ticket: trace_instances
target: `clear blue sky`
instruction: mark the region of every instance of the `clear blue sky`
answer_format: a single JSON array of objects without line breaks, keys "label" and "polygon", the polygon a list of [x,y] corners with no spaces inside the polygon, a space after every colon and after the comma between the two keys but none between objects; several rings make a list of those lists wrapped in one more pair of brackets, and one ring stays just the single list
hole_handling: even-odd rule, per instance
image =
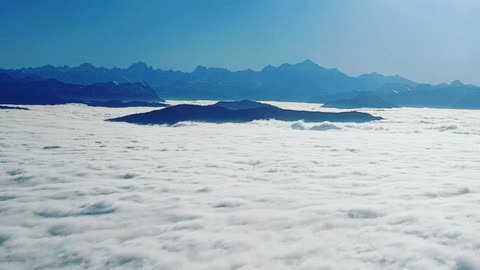
[{"label": "clear blue sky", "polygon": [[108,67],[125,67],[139,60],[158,68],[190,71],[200,64],[237,70],[249,68],[257,70],[268,64],[295,63],[308,58],[326,67],[336,67],[350,75],[357,75],[376,71],[385,74],[399,74],[418,81],[437,83],[459,79],[468,83],[480,84],[480,0],[315,0],[309,1],[295,0],[174,0],[170,1],[148,0],[0,0],[0,67],[9,68],[46,65],[76,65],[85,62]]}]

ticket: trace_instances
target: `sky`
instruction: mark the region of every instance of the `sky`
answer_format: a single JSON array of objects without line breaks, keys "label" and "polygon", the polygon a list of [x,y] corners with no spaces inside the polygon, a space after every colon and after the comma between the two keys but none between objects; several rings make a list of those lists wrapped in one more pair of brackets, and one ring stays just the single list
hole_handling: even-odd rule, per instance
[{"label": "sky", "polygon": [[250,69],[259,70],[269,64],[294,63],[309,59],[325,67],[337,68],[352,76],[373,72],[389,75],[398,74],[420,82],[439,83],[458,79],[466,83],[480,84],[480,1],[472,0],[363,0],[308,0],[298,1],[276,0],[205,0],[201,1],[123,0],[85,0],[81,1],[67,0],[0,0],[0,68],[36,67],[48,64],[75,66],[85,62],[107,67],[126,67],[135,62],[142,61],[156,68],[191,71],[198,65],[213,67],[224,67],[234,70]]}]

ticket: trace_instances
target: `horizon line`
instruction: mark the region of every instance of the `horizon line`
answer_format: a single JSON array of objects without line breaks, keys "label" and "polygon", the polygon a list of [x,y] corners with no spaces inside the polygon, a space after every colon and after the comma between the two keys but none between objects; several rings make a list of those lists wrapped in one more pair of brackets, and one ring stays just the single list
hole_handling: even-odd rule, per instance
[{"label": "horizon line", "polygon": [[465,85],[469,85],[478,86],[475,84],[467,83],[463,83],[461,80],[455,79],[449,82],[445,81],[440,83],[424,82],[426,81],[419,82],[408,78],[399,74],[390,75],[386,75],[375,71],[367,73],[363,73],[357,76],[352,75],[347,73],[343,71],[337,67],[332,68],[321,65],[308,58],[300,62],[294,63],[290,63],[286,62],[276,66],[269,64],[260,69],[255,69],[249,68],[236,70],[223,67],[205,66],[201,64],[196,65],[194,69],[190,71],[182,70],[175,70],[171,68],[167,69],[163,69],[159,67],[155,67],[146,63],[145,61],[140,60],[133,63],[125,67],[109,66],[111,67],[99,66],[88,62],[84,62],[75,66],[65,65],[57,65],[47,64],[39,66],[33,67],[10,68],[0,67],[0,70],[13,70],[32,69],[36,69],[44,67],[51,67],[58,68],[65,67],[70,69],[77,68],[81,66],[86,65],[91,66],[95,68],[102,68],[111,70],[114,69],[121,69],[125,70],[130,68],[135,65],[141,64],[146,66],[146,67],[155,71],[167,71],[174,72],[191,73],[195,72],[198,68],[215,69],[221,69],[225,70],[229,72],[244,72],[249,71],[256,72],[260,72],[264,71],[267,67],[279,68],[286,65],[291,66],[298,65],[306,63],[312,64],[324,69],[329,70],[336,70],[349,77],[354,78],[359,78],[366,75],[380,75],[386,77],[400,77],[408,80],[418,84],[426,84],[435,85],[450,84],[454,82],[459,82]]}]

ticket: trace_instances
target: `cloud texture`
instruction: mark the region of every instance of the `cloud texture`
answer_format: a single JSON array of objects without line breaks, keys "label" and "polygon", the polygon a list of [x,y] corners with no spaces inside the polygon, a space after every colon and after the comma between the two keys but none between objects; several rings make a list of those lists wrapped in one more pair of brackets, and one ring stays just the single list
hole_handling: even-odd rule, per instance
[{"label": "cloud texture", "polygon": [[[387,118],[379,122],[359,124],[259,121],[243,124],[182,123],[173,127],[143,126],[102,121],[108,118],[150,110],[146,108],[105,109],[74,105],[59,106],[31,106],[31,111],[0,111],[0,269],[329,269],[479,269],[480,239],[480,158],[480,111],[413,109],[376,110],[370,113]],[[318,109],[317,104],[275,103],[284,107]]]}]

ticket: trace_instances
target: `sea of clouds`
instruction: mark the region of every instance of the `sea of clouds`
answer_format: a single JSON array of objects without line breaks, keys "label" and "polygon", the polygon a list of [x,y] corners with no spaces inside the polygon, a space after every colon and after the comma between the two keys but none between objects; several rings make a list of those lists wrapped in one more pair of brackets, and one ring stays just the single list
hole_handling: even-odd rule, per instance
[{"label": "sea of clouds", "polygon": [[[242,124],[215,124],[184,122],[172,126],[144,126],[103,121],[104,119],[151,110],[147,108],[95,108],[82,105],[30,106],[30,111],[0,110],[0,269],[187,269],[204,270],[243,269],[448,269],[465,270],[480,269],[480,111],[427,109],[396,109],[367,111],[386,119],[381,121],[361,124],[258,121]],[[321,105],[294,103],[274,103],[287,108],[319,110]]]}]

